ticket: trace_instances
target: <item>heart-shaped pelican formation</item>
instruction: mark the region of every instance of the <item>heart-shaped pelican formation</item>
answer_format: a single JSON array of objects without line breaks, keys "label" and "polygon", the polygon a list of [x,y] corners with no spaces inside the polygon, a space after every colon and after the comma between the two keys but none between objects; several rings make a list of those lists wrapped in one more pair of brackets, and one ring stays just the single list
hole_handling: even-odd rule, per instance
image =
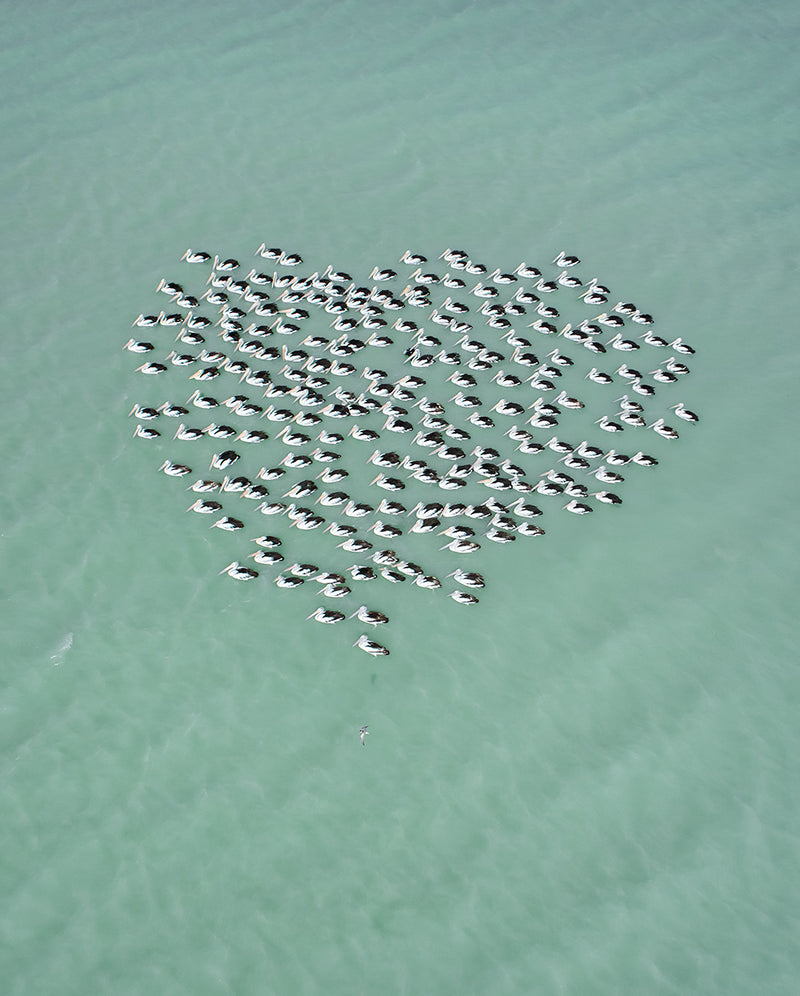
[{"label": "heart-shaped pelican formation", "polygon": [[[626,475],[659,463],[644,440],[679,438],[667,414],[693,424],[699,417],[681,402],[660,403],[690,371],[683,359],[695,352],[682,338],[657,335],[652,317],[631,302],[609,304],[611,291],[594,278],[584,283],[575,273],[579,258],[560,252],[547,269],[523,262],[508,272],[479,263],[463,250],[447,249],[431,264],[422,253],[406,251],[394,268],[376,266],[363,281],[331,266],[310,273],[299,254],[261,245],[249,273],[238,260],[187,249],[185,275],[157,286],[163,305],[142,313],[133,324],[148,331],[124,344],[131,353],[144,355],[142,397],[129,414],[137,420],[134,436],[160,448],[161,471],[169,477],[186,478],[195,497],[188,509],[230,534],[234,559],[218,573],[251,582],[268,571],[279,588],[316,585],[323,601],[307,618],[332,627],[353,618],[374,631],[387,624],[393,585],[404,583],[447,594],[458,604],[475,605],[486,582],[475,566],[483,546],[542,536],[548,516],[566,511],[578,516],[623,502],[619,492]],[[388,655],[387,648],[362,632],[353,645],[374,656]],[[315,564],[292,561],[308,547],[296,539],[301,532],[313,534]],[[360,590],[367,587],[382,594],[367,606]]]}]

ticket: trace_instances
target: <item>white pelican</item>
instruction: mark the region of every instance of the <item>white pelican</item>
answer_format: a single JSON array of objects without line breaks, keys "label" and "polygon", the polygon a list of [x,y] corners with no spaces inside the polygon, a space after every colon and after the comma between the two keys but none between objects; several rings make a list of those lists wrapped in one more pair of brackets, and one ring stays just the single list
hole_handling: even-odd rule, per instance
[{"label": "white pelican", "polygon": [[476,596],[470,594],[459,590],[455,590],[450,595],[451,598],[460,604],[477,604],[479,600]]},{"label": "white pelican", "polygon": [[342,621],[346,618],[344,613],[334,610],[318,607],[314,612],[307,617],[307,620],[314,620],[321,623],[330,624],[334,624]]},{"label": "white pelican", "polygon": [[373,656],[385,656],[390,654],[389,650],[385,647],[378,643],[369,639],[366,635],[361,635],[353,646],[358,647],[367,653]]},{"label": "white pelican", "polygon": [[137,424],[137,425],[134,431],[134,437],[138,437],[146,439],[154,439],[160,437],[160,432],[155,429]]},{"label": "white pelican", "polygon": [[244,527],[244,523],[239,520],[229,516],[224,516],[216,522],[212,524],[211,528],[219,528],[228,531],[236,531]]},{"label": "white pelican", "polygon": [[166,460],[159,469],[167,475],[177,477],[185,476],[191,473],[191,469],[187,466],[179,464]]},{"label": "white pelican", "polygon": [[190,428],[181,423],[178,428],[173,438],[183,440],[198,440],[204,436],[204,430],[195,428]]},{"label": "white pelican", "polygon": [[241,565],[235,561],[219,572],[220,575],[225,573],[232,578],[238,580],[250,580],[258,577],[258,572],[250,568]]},{"label": "white pelican", "polygon": [[580,263],[580,259],[576,256],[572,255],[568,255],[562,250],[557,255],[553,261],[552,261],[554,265],[564,267],[570,267]]},{"label": "white pelican", "polygon": [[305,583],[305,579],[300,577],[280,574],[275,579],[275,583],[278,587],[289,588],[297,588],[301,586]]},{"label": "white pelican", "polygon": [[209,514],[220,511],[222,508],[222,504],[216,501],[197,499],[186,511],[194,511],[201,514]]},{"label": "white pelican", "polygon": [[153,351],[155,347],[154,347],[153,343],[145,341],[138,341],[132,338],[130,338],[123,348],[135,353],[140,353],[142,354]]},{"label": "white pelican", "polygon": [[607,385],[613,383],[613,378],[606,373],[599,371],[597,368],[593,367],[586,375],[585,379],[589,379],[596,383]]},{"label": "white pelican", "polygon": [[369,279],[380,281],[387,281],[396,277],[397,273],[390,269],[380,269],[378,266],[374,267],[369,276]]},{"label": "white pelican", "polygon": [[375,626],[388,623],[390,618],[379,611],[371,610],[362,604],[349,618],[357,617],[362,622],[366,624]]},{"label": "white pelican", "polygon": [[575,499],[570,500],[563,508],[573,513],[582,515],[590,512],[593,510],[590,506],[580,502]]},{"label": "white pelican", "polygon": [[622,499],[614,493],[606,491],[600,491],[598,492],[592,493],[592,496],[597,498],[601,502],[609,504],[622,504]]},{"label": "white pelican", "polygon": [[581,409],[585,407],[585,404],[581,401],[579,399],[567,396],[565,391],[563,389],[555,400],[555,404],[559,404],[568,409]]},{"label": "white pelican", "polygon": [[129,417],[134,416],[141,420],[151,420],[157,418],[160,414],[159,410],[149,407],[144,407],[137,403],[129,413]]},{"label": "white pelican", "polygon": [[617,333],[604,345],[621,351],[632,351],[637,350],[640,348],[638,343],[632,340],[623,339],[621,333]]},{"label": "white pelican", "polygon": [[678,432],[673,428],[666,425],[663,419],[659,419],[648,427],[651,428],[660,435],[668,439],[675,439],[679,438]]},{"label": "white pelican", "polygon": [[459,569],[447,576],[452,577],[458,583],[470,588],[485,588],[485,583],[484,579],[480,574],[473,572],[469,572]]},{"label": "white pelican", "polygon": [[285,560],[282,555],[274,551],[264,550],[258,550],[248,556],[254,559],[256,563],[265,566],[272,566]]},{"label": "white pelican", "polygon": [[604,415],[599,419],[594,422],[604,431],[615,432],[623,431],[624,427],[620,424],[611,420],[609,417]]},{"label": "white pelican", "polygon": [[699,416],[686,408],[682,403],[679,403],[670,407],[674,410],[676,416],[688,422],[697,423],[699,420]]}]

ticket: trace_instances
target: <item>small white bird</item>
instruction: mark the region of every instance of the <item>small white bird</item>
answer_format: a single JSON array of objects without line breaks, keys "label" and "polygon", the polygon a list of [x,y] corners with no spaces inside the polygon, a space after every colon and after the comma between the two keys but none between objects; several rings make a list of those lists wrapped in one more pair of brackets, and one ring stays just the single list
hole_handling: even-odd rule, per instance
[{"label": "small white bird", "polygon": [[368,726],[363,726],[360,730],[359,735],[362,746],[365,746],[365,738],[369,735]]}]

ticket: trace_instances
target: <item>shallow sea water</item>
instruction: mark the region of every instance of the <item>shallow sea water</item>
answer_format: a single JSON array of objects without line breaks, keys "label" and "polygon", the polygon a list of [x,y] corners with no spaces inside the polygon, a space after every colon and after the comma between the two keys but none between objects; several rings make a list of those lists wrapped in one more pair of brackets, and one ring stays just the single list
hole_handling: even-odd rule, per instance
[{"label": "shallow sea water", "polygon": [[[3,245],[3,632],[0,969],[5,993],[492,993],[795,993],[798,970],[797,623],[796,337],[798,12],[793,5],[585,3],[301,4],[160,4],[125,10],[103,1],[6,5],[0,183],[7,235]],[[121,345],[160,277],[178,279],[186,246],[244,257],[263,240],[355,272],[392,264],[407,247],[434,254],[455,243],[502,269],[576,251],[582,267],[698,348],[679,399],[703,417],[673,444],[651,440],[661,464],[626,481],[624,507],[551,525],[544,539],[481,552],[488,587],[474,611],[399,585],[391,591],[390,658],[372,660],[305,618],[317,603],[310,594],[219,578],[231,537],[197,526],[126,415],[143,390]]]}]

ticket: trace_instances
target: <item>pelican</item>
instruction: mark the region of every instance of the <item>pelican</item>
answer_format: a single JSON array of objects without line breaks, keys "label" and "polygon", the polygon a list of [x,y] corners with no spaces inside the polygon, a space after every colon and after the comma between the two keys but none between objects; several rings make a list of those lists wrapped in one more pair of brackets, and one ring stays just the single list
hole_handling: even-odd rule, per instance
[{"label": "pelican", "polygon": [[190,379],[200,381],[206,381],[214,379],[220,375],[219,368],[211,366],[213,367],[207,367],[200,370],[191,375]]},{"label": "pelican", "polygon": [[305,583],[305,579],[297,576],[289,576],[281,574],[275,578],[275,584],[280,587],[287,588],[297,588]]},{"label": "pelican", "polygon": [[666,425],[663,419],[659,419],[648,427],[667,439],[675,439],[679,438],[678,432],[673,428]]},{"label": "pelican", "polygon": [[393,279],[397,276],[396,272],[390,269],[380,269],[378,266],[374,267],[369,276],[369,280],[386,281]]},{"label": "pelican", "polygon": [[237,519],[228,516],[224,516],[216,522],[212,524],[211,528],[219,528],[228,531],[236,531],[244,527],[244,523]]},{"label": "pelican", "polygon": [[563,508],[573,513],[582,515],[590,512],[593,510],[590,506],[580,502],[575,499],[570,500]]},{"label": "pelican", "polygon": [[605,491],[600,491],[598,492],[592,493],[592,496],[597,498],[601,502],[609,504],[621,504],[622,500],[619,496],[611,492]]},{"label": "pelican", "polygon": [[694,354],[695,352],[694,348],[684,342],[681,338],[678,338],[669,343],[669,347],[675,351],[682,354]]},{"label": "pelican", "polygon": [[361,605],[349,618],[357,617],[363,623],[375,626],[388,623],[389,617],[377,611],[368,609],[366,605]]},{"label": "pelican", "polygon": [[132,338],[130,338],[123,348],[129,351],[142,354],[153,351],[155,347],[152,343],[145,341],[138,341]]},{"label": "pelican", "polygon": [[685,406],[681,403],[679,403],[670,407],[674,410],[676,416],[688,422],[697,423],[699,420],[699,416],[693,412],[685,408]]},{"label": "pelican", "polygon": [[580,263],[580,259],[576,256],[572,255],[567,255],[562,249],[552,262],[554,265],[562,267],[570,267]]},{"label": "pelican", "polygon": [[602,429],[609,432],[616,432],[623,431],[624,427],[620,424],[609,419],[609,417],[604,415],[599,419],[594,422]]},{"label": "pelican", "polygon": [[510,402],[503,398],[501,398],[490,410],[506,416],[517,417],[521,415],[525,412],[525,407],[514,402]]},{"label": "pelican", "polygon": [[643,384],[642,381],[637,378],[631,382],[631,390],[648,398],[652,398],[656,391],[652,384]]},{"label": "pelican", "polygon": [[274,551],[266,550],[258,550],[248,556],[254,559],[256,563],[265,566],[272,566],[285,560],[282,555]]},{"label": "pelican", "polygon": [[336,522],[332,522],[327,526],[325,531],[330,532],[333,536],[340,537],[349,537],[355,535],[356,531],[355,527],[347,524],[341,524]]},{"label": "pelican", "polygon": [[568,409],[582,409],[586,406],[583,402],[575,398],[567,396],[565,391],[563,389],[555,400],[555,405],[559,404]]},{"label": "pelican", "polygon": [[237,493],[242,494],[251,486],[251,482],[245,477],[238,477],[230,478],[226,475],[221,484],[221,489],[225,492]]},{"label": "pelican", "polygon": [[219,454],[213,454],[209,469],[226,469],[234,463],[239,460],[239,455],[231,450],[226,450]]},{"label": "pelican", "polygon": [[195,390],[189,398],[187,403],[190,403],[194,406],[206,410],[215,408],[219,406],[219,402],[213,397],[200,395],[199,390]]},{"label": "pelican", "polygon": [[672,356],[664,364],[666,370],[677,375],[684,375],[690,372],[687,366],[677,361]]},{"label": "pelican", "polygon": [[423,255],[409,250],[405,250],[399,261],[411,265],[421,265],[427,262],[427,258]]},{"label": "pelican", "polygon": [[484,579],[480,574],[473,572],[469,572],[459,569],[447,576],[454,578],[456,582],[467,587],[476,588],[485,588],[485,583]]},{"label": "pelican", "polygon": [[250,580],[258,577],[258,572],[250,568],[240,565],[238,561],[234,561],[221,571],[219,573],[220,575],[224,573],[236,580]]},{"label": "pelican", "polygon": [[188,467],[181,463],[174,463],[170,460],[165,460],[158,469],[164,472],[169,477],[184,477],[192,472],[192,468]]},{"label": "pelican", "polygon": [[223,507],[221,503],[214,501],[197,499],[186,511],[194,511],[201,514],[209,514],[220,511]]},{"label": "pelican", "polygon": [[544,445],[555,452],[562,454],[571,453],[575,448],[573,445],[565,441],[561,440],[556,436],[552,436]]},{"label": "pelican", "polygon": [[344,510],[344,514],[349,517],[358,518],[371,514],[376,510],[371,506],[364,503],[358,503],[350,500]]},{"label": "pelican", "polygon": [[441,582],[435,576],[429,575],[419,575],[414,579],[414,583],[419,587],[431,590],[441,588]]},{"label": "pelican", "polygon": [[149,407],[144,407],[137,403],[129,413],[129,417],[134,416],[143,421],[150,420],[157,418],[160,414],[159,410]]},{"label": "pelican", "polygon": [[367,653],[373,656],[388,656],[390,652],[387,648],[376,642],[369,639],[366,635],[361,635],[353,646],[358,647]]},{"label": "pelican", "polygon": [[606,344],[606,346],[622,351],[632,351],[637,350],[640,348],[638,343],[633,340],[629,340],[623,339],[620,333],[616,333]]},{"label": "pelican", "polygon": [[146,439],[154,439],[160,437],[161,434],[155,429],[137,424],[137,425],[134,431],[134,438],[138,437]]},{"label": "pelican", "polygon": [[504,530],[494,528],[490,528],[486,533],[486,538],[499,543],[506,543],[515,541],[516,537],[512,534]]},{"label": "pelican", "polygon": [[320,594],[324,597],[338,598],[347,596],[351,593],[351,589],[346,585],[338,583],[333,583],[325,585],[320,591]]},{"label": "pelican", "polygon": [[374,485],[388,491],[396,492],[405,489],[405,485],[403,481],[393,477],[388,477],[382,473],[371,481],[371,485]]},{"label": "pelican", "polygon": [[143,327],[147,327],[157,325],[163,312],[158,315],[150,315],[140,314],[132,324],[132,327],[138,326]]},{"label": "pelican", "polygon": [[403,575],[389,568],[382,568],[380,573],[383,578],[391,583],[402,583],[405,579]]},{"label": "pelican", "polygon": [[658,464],[658,460],[650,455],[644,454],[641,450],[631,457],[631,460],[641,466],[654,466]]},{"label": "pelican", "polygon": [[282,545],[282,541],[276,537],[268,535],[263,535],[258,537],[253,541],[261,547],[265,549],[272,549]]},{"label": "pelican", "polygon": [[450,538],[457,539],[469,539],[475,536],[475,532],[472,528],[460,525],[454,525],[443,530],[441,534]]},{"label": "pelican", "polygon": [[402,535],[402,530],[397,527],[384,523],[380,520],[378,520],[370,527],[370,531],[383,538],[395,538],[398,536]]},{"label": "pelican", "polygon": [[509,511],[513,508],[516,515],[525,518],[533,518],[541,516],[543,513],[537,506],[525,503],[521,497],[509,507]]},{"label": "pelican", "polygon": [[208,493],[218,490],[220,486],[219,482],[210,480],[199,479],[186,490],[191,490],[196,493]]},{"label": "pelican", "polygon": [[157,375],[166,371],[167,367],[163,364],[155,362],[148,362],[137,368],[136,367],[136,372],[140,372],[149,375]]},{"label": "pelican", "polygon": [[439,549],[443,550],[448,549],[455,553],[464,554],[469,554],[475,552],[480,549],[480,544],[464,539],[454,538],[447,544]]},{"label": "pelican", "polygon": [[195,428],[190,428],[181,423],[178,428],[174,436],[175,439],[186,440],[198,440],[204,436],[204,430]]},{"label": "pelican", "polygon": [[610,471],[603,465],[594,470],[594,477],[604,483],[620,483],[624,481],[624,477],[616,472]]},{"label": "pelican", "polygon": [[562,270],[557,279],[558,284],[569,288],[574,288],[582,286],[582,281],[578,278],[570,275],[567,270]]},{"label": "pelican", "polygon": [[605,345],[590,338],[584,340],[582,344],[588,350],[596,354],[602,354],[606,352]]},{"label": "pelican", "polygon": [[271,503],[263,502],[257,507],[256,511],[260,512],[265,515],[270,515],[281,514],[286,511],[287,507],[283,502],[273,502]]}]

